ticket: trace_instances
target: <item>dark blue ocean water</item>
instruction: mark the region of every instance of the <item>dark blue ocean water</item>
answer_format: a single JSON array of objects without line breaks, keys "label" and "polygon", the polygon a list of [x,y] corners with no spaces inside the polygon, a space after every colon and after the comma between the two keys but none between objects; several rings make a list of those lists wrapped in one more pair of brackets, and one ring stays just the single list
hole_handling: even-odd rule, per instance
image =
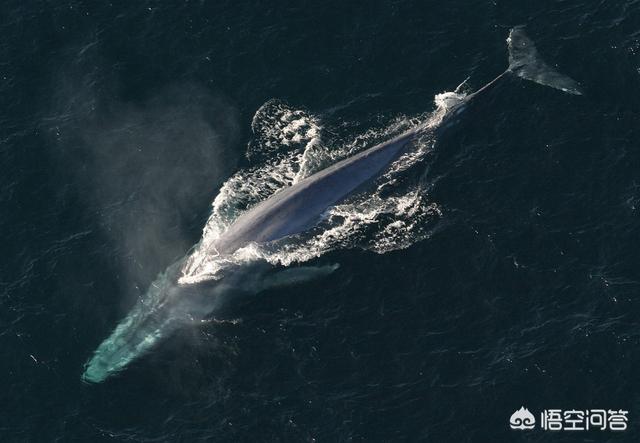
[{"label": "dark blue ocean water", "polygon": [[[85,2],[5,1],[0,8],[0,371],[0,442],[385,441],[482,442],[517,441],[635,441],[640,437],[640,297],[640,218],[640,2],[634,0],[452,1],[340,2]],[[80,381],[84,363],[160,271],[197,244],[219,187],[234,173],[248,166],[245,151],[255,138],[251,121],[262,104],[274,98],[319,117],[335,132],[352,138],[390,120],[431,112],[435,93],[452,90],[468,76],[471,88],[480,87],[507,68],[505,39],[511,26],[523,24],[547,61],[581,83],[585,96],[573,96],[514,78],[505,80],[438,140],[422,168],[429,197],[442,211],[427,237],[406,248],[381,255],[361,248],[337,249],[311,261],[315,264],[339,263],[341,268],[328,278],[234,299],[219,316],[234,322],[213,323],[180,331],[116,377],[94,386]],[[628,409],[629,429],[623,432],[511,431],[508,417],[522,405],[530,409]]]}]

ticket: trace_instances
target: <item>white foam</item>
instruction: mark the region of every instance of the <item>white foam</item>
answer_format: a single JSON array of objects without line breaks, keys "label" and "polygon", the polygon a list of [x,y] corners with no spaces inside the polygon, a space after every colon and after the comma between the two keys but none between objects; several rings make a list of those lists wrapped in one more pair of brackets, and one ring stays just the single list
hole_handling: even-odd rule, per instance
[{"label": "white foam", "polygon": [[[432,113],[411,117],[402,116],[394,119],[383,127],[371,129],[338,146],[323,146],[321,119],[302,110],[292,109],[280,101],[270,100],[257,111],[251,124],[255,139],[249,144],[247,155],[251,159],[257,159],[257,164],[249,169],[239,171],[224,184],[214,201],[211,215],[204,228],[202,239],[189,256],[183,268],[181,283],[192,283],[221,277],[229,266],[256,260],[265,260],[274,264],[289,265],[293,263],[308,261],[336,248],[361,248],[381,253],[408,247],[428,235],[427,224],[443,215],[439,206],[429,200],[427,192],[421,184],[403,184],[402,175],[413,166],[421,163],[434,144],[433,131],[442,121],[445,115],[464,98],[463,94],[447,92],[434,97],[436,108]],[[415,142],[415,146],[397,160],[379,180],[378,186],[328,210],[320,227],[293,239],[276,244],[259,246],[252,243],[229,256],[218,255],[213,245],[235,218],[244,211],[278,191],[314,173],[332,163],[381,142],[418,125],[425,127],[425,135]]]}]

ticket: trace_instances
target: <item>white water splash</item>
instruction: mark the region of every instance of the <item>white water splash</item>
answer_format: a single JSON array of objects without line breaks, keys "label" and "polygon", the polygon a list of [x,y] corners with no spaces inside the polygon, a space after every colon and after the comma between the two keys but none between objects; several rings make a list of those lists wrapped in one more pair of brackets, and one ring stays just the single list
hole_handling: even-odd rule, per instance
[{"label": "white water splash", "polygon": [[[405,248],[427,236],[429,222],[442,216],[441,208],[434,202],[430,202],[423,183],[403,183],[403,175],[414,166],[420,164],[434,144],[433,129],[438,127],[447,113],[464,98],[464,94],[446,92],[435,97],[436,109],[431,113],[408,118],[404,116],[395,119],[382,128],[375,128],[337,145],[328,146],[323,143],[321,119],[302,110],[296,110],[277,100],[270,100],[257,111],[251,123],[255,138],[249,145],[247,155],[250,160],[256,161],[257,165],[238,172],[225,183],[213,203],[212,212],[204,228],[203,237],[187,259],[179,283],[192,283],[221,278],[227,267],[255,260],[265,260],[273,264],[289,265],[310,260],[336,248],[362,248],[379,253]],[[285,187],[289,186],[335,162],[417,126],[425,127],[425,135],[416,141],[413,148],[400,157],[377,182],[377,187],[349,199],[345,202],[329,209],[319,227],[295,238],[269,245],[251,244],[227,256],[217,255],[213,246],[215,242],[241,213]]]}]

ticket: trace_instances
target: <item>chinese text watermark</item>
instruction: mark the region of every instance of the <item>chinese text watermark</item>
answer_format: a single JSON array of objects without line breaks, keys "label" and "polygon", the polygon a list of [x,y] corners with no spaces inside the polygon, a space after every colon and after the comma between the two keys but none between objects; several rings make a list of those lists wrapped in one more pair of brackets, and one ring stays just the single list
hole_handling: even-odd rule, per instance
[{"label": "chinese text watermark", "polygon": [[[546,431],[623,431],[627,430],[628,424],[628,410],[596,409],[590,409],[582,410],[572,409],[568,410],[556,409],[546,409],[539,413],[539,429]],[[528,430],[536,428],[536,416],[523,406],[512,414],[508,423],[512,429],[523,430]]]}]

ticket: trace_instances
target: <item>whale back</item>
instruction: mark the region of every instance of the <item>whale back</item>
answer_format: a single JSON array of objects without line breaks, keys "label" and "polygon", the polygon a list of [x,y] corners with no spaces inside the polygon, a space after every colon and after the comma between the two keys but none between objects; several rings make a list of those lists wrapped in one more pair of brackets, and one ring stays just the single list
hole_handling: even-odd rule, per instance
[{"label": "whale back", "polygon": [[397,159],[416,135],[416,130],[411,130],[393,139],[375,146],[326,168],[278,192],[241,215],[216,242],[215,247],[218,253],[229,254],[251,242],[264,243],[301,233],[313,227],[328,208],[339,203],[359,188],[378,176],[391,163]]}]

